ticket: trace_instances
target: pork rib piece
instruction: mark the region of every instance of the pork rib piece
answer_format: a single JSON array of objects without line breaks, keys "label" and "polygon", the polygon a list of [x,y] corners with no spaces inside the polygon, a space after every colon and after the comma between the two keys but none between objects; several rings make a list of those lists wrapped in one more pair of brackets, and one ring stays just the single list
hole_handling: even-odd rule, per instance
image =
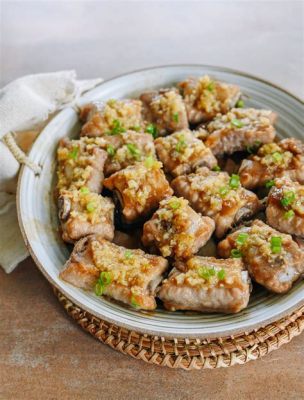
[{"label": "pork rib piece", "polygon": [[224,260],[211,257],[203,257],[195,256],[182,264],[183,273],[174,268],[168,278],[164,280],[157,296],[164,302],[165,309],[173,310],[191,310],[205,312],[237,313],[247,307],[251,290],[251,285],[249,276],[241,260],[230,259]]},{"label": "pork rib piece", "polygon": [[304,270],[303,255],[297,243],[293,241],[291,236],[282,233],[276,230],[259,220],[254,220],[250,227],[243,227],[229,235],[218,246],[218,252],[220,256],[225,258],[232,257],[242,257],[252,279],[274,293],[284,293],[290,290],[293,284],[300,276]]},{"label": "pork rib piece", "polygon": [[76,243],[75,247],[60,276],[64,280],[77,287],[89,290],[95,288],[95,292],[98,296],[104,295],[139,309],[152,310],[156,308],[155,294],[155,290],[162,279],[163,274],[167,268],[168,264],[165,258],[144,253],[142,250],[130,250],[94,236],[89,236]]}]

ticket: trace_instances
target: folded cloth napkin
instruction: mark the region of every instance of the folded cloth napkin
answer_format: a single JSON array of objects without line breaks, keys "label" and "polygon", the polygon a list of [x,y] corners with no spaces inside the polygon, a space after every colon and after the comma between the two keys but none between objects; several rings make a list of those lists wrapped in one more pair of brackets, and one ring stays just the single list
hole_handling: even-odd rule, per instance
[{"label": "folded cloth napkin", "polygon": [[31,163],[22,150],[28,150],[34,139],[44,126],[47,120],[57,111],[67,106],[73,105],[80,95],[100,83],[103,79],[77,80],[75,71],[61,71],[57,72],[25,76],[12,82],[0,90],[0,264],[7,273],[11,272],[28,254],[18,227],[15,196],[17,177],[21,162],[30,166],[35,172],[39,173],[39,167]]}]

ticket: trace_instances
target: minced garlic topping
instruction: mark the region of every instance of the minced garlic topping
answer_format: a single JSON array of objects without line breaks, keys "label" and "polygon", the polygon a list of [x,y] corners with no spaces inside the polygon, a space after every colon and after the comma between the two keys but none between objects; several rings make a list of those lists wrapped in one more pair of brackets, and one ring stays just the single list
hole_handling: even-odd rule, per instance
[{"label": "minced garlic topping", "polygon": [[183,254],[187,249],[192,248],[195,239],[195,235],[189,231],[189,225],[192,223],[189,220],[189,201],[174,196],[161,201],[159,209],[154,213],[153,220],[155,223],[157,228],[157,232],[154,239],[158,242],[161,253],[164,257],[170,256],[173,252],[179,254]]},{"label": "minced garlic topping", "polygon": [[154,114],[155,115],[170,121],[170,120],[178,124],[178,117],[179,113],[184,111],[184,105],[181,97],[176,90],[169,90],[154,97],[150,104],[151,109]]},{"label": "minced garlic topping", "polygon": [[[239,248],[239,249],[244,257],[255,257],[257,253],[267,259],[270,264],[273,261],[279,257],[282,258],[288,256],[288,252],[285,250],[285,246],[290,243],[290,237],[275,230],[269,226],[265,224],[260,221],[257,223],[253,222],[250,228],[246,228],[245,230],[248,236],[244,242]],[[271,240],[272,237],[280,237],[282,240],[282,244],[279,252],[275,253],[272,251]],[[244,231],[240,231],[236,231],[239,233]]]},{"label": "minced garlic topping", "polygon": [[104,104],[96,104],[92,109],[88,116],[87,123],[83,126],[82,133],[84,135],[88,134],[89,136],[91,130],[97,129],[100,135],[104,135],[108,134],[111,135],[122,134],[127,130],[136,127],[143,127],[143,121],[141,113],[142,111],[142,104],[140,100],[115,100],[113,99]]},{"label": "minced garlic topping", "polygon": [[184,163],[189,161],[190,159],[195,160],[203,155],[209,150],[202,141],[196,138],[191,131],[187,130],[180,131],[165,137],[156,139],[155,143],[158,144],[159,143],[167,151],[169,159],[173,159],[180,163]]},{"label": "minced garlic topping", "polygon": [[93,224],[107,223],[113,219],[114,204],[110,198],[106,198],[98,194],[90,192],[85,188],[78,190],[66,191],[62,191],[61,194],[71,200],[71,207],[70,216],[81,221],[87,221]]},{"label": "minced garlic topping", "polygon": [[58,180],[57,187],[59,191],[64,190],[80,189],[83,185],[84,187],[90,178],[93,171],[92,163],[95,159],[95,155],[93,153],[93,149],[102,145],[102,144],[99,138],[94,139],[86,138],[80,138],[82,139],[62,142],[57,149],[57,159],[58,163],[57,174]]},{"label": "minced garlic topping", "polygon": [[241,186],[237,189],[233,189],[229,186],[230,178],[226,172],[220,172],[216,173],[212,172],[205,173],[205,169],[202,169],[202,173],[200,169],[194,174],[187,175],[187,179],[190,185],[191,190],[202,194],[199,198],[207,212],[207,215],[213,215],[222,210],[224,204],[229,204],[232,206],[240,202],[240,190],[243,190]]},{"label": "minced garlic topping", "polygon": [[272,190],[269,195],[270,197],[277,198],[279,201],[280,206],[286,210],[290,210],[294,211],[298,215],[304,217],[304,185],[300,185],[299,183],[286,181],[279,179],[275,179],[275,186]]},{"label": "minced garlic topping", "polygon": [[176,275],[169,279],[179,286],[187,285],[196,288],[212,288],[216,287],[220,288],[222,287],[229,288],[233,287],[236,288],[244,285],[242,274],[243,266],[242,262],[239,260],[219,260],[209,257],[202,257],[196,256],[186,261],[187,272]]},{"label": "minced garlic topping", "polygon": [[129,250],[106,241],[93,241],[92,244],[93,258],[95,266],[101,271],[107,271],[111,273],[111,282],[136,289],[144,289],[153,277],[155,274],[155,267],[162,261],[161,257],[146,254],[141,250]]},{"label": "minced garlic topping", "polygon": [[253,156],[253,160],[258,161],[269,169],[274,170],[278,168],[284,169],[287,168],[293,159],[293,153],[288,151],[284,151],[278,144],[274,143],[269,143],[271,144],[266,144],[261,147],[258,151],[257,155]]},{"label": "minced garlic topping", "polygon": [[266,128],[272,125],[270,117],[273,112],[266,110],[259,110],[250,108],[246,109],[240,108],[232,108],[227,114],[223,115],[219,114],[213,121],[208,124],[207,128],[209,132],[212,132],[223,129],[244,129],[248,130],[249,129]]}]

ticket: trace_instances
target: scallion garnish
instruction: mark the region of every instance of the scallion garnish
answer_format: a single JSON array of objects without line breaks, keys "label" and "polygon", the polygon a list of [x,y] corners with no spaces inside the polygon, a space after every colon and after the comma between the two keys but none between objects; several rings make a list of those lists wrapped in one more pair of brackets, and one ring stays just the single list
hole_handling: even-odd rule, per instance
[{"label": "scallion garnish", "polygon": [[137,300],[135,295],[133,294],[132,294],[130,302],[131,302],[131,304],[134,308],[138,308],[140,305]]},{"label": "scallion garnish", "polygon": [[272,236],[271,238],[270,245],[272,253],[277,254],[281,252],[282,244],[282,237],[278,236]]},{"label": "scallion garnish", "polygon": [[217,276],[219,280],[224,280],[224,279],[226,275],[226,271],[224,269],[220,269],[222,270],[218,271]]},{"label": "scallion garnish", "polygon": [[134,126],[130,127],[130,131],[131,130],[138,132],[142,129],[141,128],[140,126]]},{"label": "scallion garnish", "polygon": [[240,185],[240,179],[239,175],[233,174],[232,175],[230,179],[229,184],[229,185],[231,189],[237,189]]},{"label": "scallion garnish", "polygon": [[121,120],[115,119],[112,123],[112,128],[110,132],[107,133],[110,135],[115,135],[120,134],[125,132],[126,130],[122,125],[120,121]]},{"label": "scallion garnish", "polygon": [[154,124],[150,124],[146,126],[146,132],[152,135],[154,139],[157,138],[158,134],[158,132],[156,126]]},{"label": "scallion garnish", "polygon": [[221,171],[221,168],[217,165],[213,167],[212,170],[213,171],[217,172]]},{"label": "scallion garnish", "polygon": [[87,202],[86,208],[88,212],[93,212],[96,208],[96,206],[94,202],[89,202],[88,204]]},{"label": "scallion garnish", "polygon": [[156,161],[154,157],[152,156],[148,156],[147,158],[146,156],[145,163],[146,168],[151,168],[154,164]]},{"label": "scallion garnish", "polygon": [[209,281],[211,277],[216,275],[216,272],[214,268],[210,268],[203,266],[205,267],[200,267],[198,270],[198,275],[205,280]]},{"label": "scallion garnish", "polygon": [[180,201],[176,200],[172,200],[168,203],[171,209],[172,208],[174,210],[178,209],[178,207],[179,209],[181,205]]},{"label": "scallion garnish", "polygon": [[111,272],[106,271],[102,271],[95,285],[95,293],[97,296],[101,296],[104,292],[105,288],[112,282],[112,276]]},{"label": "scallion garnish", "polygon": [[266,182],[265,187],[269,189],[275,185],[275,181],[274,180],[270,180]]},{"label": "scallion garnish", "polygon": [[130,250],[126,250],[124,255],[126,259],[129,259],[133,257],[133,252]]},{"label": "scallion garnish", "polygon": [[236,108],[243,108],[244,106],[244,101],[241,99],[239,99],[236,104]]},{"label": "scallion garnish", "polygon": [[116,151],[114,146],[110,144],[108,144],[106,149],[108,154],[112,157],[114,156]]},{"label": "scallion garnish", "polygon": [[215,86],[215,85],[214,81],[210,81],[210,82],[207,86],[207,90],[211,92],[214,90]]},{"label": "scallion garnish", "polygon": [[228,193],[229,192],[229,188],[227,187],[222,187],[220,188],[219,189],[219,193],[221,197],[225,197]]},{"label": "scallion garnish", "polygon": [[285,207],[286,207],[293,203],[295,199],[295,193],[291,191],[284,193],[284,197],[280,200],[282,206]]},{"label": "scallion garnish", "polygon": [[76,160],[78,158],[79,148],[77,147],[73,147],[71,151],[69,152],[68,157],[74,160]]},{"label": "scallion garnish", "polygon": [[80,192],[83,194],[87,194],[91,192],[90,191],[86,186],[84,186],[80,188]]},{"label": "scallion garnish", "polygon": [[232,249],[231,252],[231,257],[234,258],[241,258],[242,256],[242,252],[238,249]]},{"label": "scallion garnish", "polygon": [[272,157],[275,163],[279,163],[277,164],[281,163],[281,162],[283,158],[282,154],[278,152],[274,152],[272,155]]},{"label": "scallion garnish", "polygon": [[179,121],[179,115],[177,112],[173,114],[173,121],[176,123],[180,122]]},{"label": "scallion garnish", "polygon": [[175,147],[175,150],[179,153],[181,153],[187,146],[186,141],[185,143],[185,138],[182,134],[179,138],[179,139]]},{"label": "scallion garnish", "polygon": [[248,233],[243,232],[239,234],[236,240],[236,244],[239,246],[242,246],[246,241],[248,239],[249,235]]},{"label": "scallion garnish", "polygon": [[238,128],[242,128],[244,125],[245,124],[241,121],[235,118],[231,120],[231,124],[235,127]]},{"label": "scallion garnish", "polygon": [[140,158],[141,154],[141,153],[136,144],[132,143],[127,143],[129,144],[126,144],[128,150],[133,157],[137,160]]},{"label": "scallion garnish", "polygon": [[284,213],[284,219],[290,219],[294,217],[295,213],[293,210],[290,210]]}]

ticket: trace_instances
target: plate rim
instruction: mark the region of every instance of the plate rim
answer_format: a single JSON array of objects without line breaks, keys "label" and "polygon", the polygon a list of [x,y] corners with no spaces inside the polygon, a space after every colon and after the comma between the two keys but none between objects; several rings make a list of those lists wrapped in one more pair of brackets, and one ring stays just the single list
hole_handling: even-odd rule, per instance
[{"label": "plate rim", "polygon": [[[159,336],[159,332],[152,329],[140,329],[136,328],[131,324],[116,321],[116,319],[106,318],[102,315],[84,304],[76,298],[67,293],[64,288],[57,284],[40,262],[33,249],[30,240],[27,236],[26,230],[24,224],[21,210],[22,206],[21,193],[20,191],[24,172],[27,166],[23,164],[20,169],[17,186],[16,200],[18,223],[26,246],[32,258],[39,269],[48,281],[78,306],[91,314],[96,316],[109,322],[136,332],[146,334]],[[304,101],[292,93],[281,87],[269,81],[254,75],[250,74],[230,68],[205,64],[189,64],[172,64],[149,67],[130,71],[110,78],[105,80],[76,100],[81,100],[99,87],[116,79],[142,72],[175,67],[177,68],[188,67],[210,68],[221,72],[225,72],[235,74],[254,80],[261,82],[286,94],[304,106]],[[304,298],[295,304],[282,312],[277,314],[273,317],[266,318],[260,323],[246,324],[246,332],[254,330],[285,317],[293,312],[304,304]],[[173,334],[166,334],[162,332],[160,336],[170,338],[194,338],[198,337],[203,338],[212,338],[219,337],[219,333],[213,334],[199,334],[191,336],[176,332]],[[223,332],[222,337],[233,335],[237,335],[243,333],[245,329],[239,328],[228,328]],[[59,121],[66,111],[72,107],[67,107],[57,114],[44,128],[39,135],[40,136],[46,128],[50,126],[54,120]],[[35,141],[29,152],[29,157],[35,149]]]}]

